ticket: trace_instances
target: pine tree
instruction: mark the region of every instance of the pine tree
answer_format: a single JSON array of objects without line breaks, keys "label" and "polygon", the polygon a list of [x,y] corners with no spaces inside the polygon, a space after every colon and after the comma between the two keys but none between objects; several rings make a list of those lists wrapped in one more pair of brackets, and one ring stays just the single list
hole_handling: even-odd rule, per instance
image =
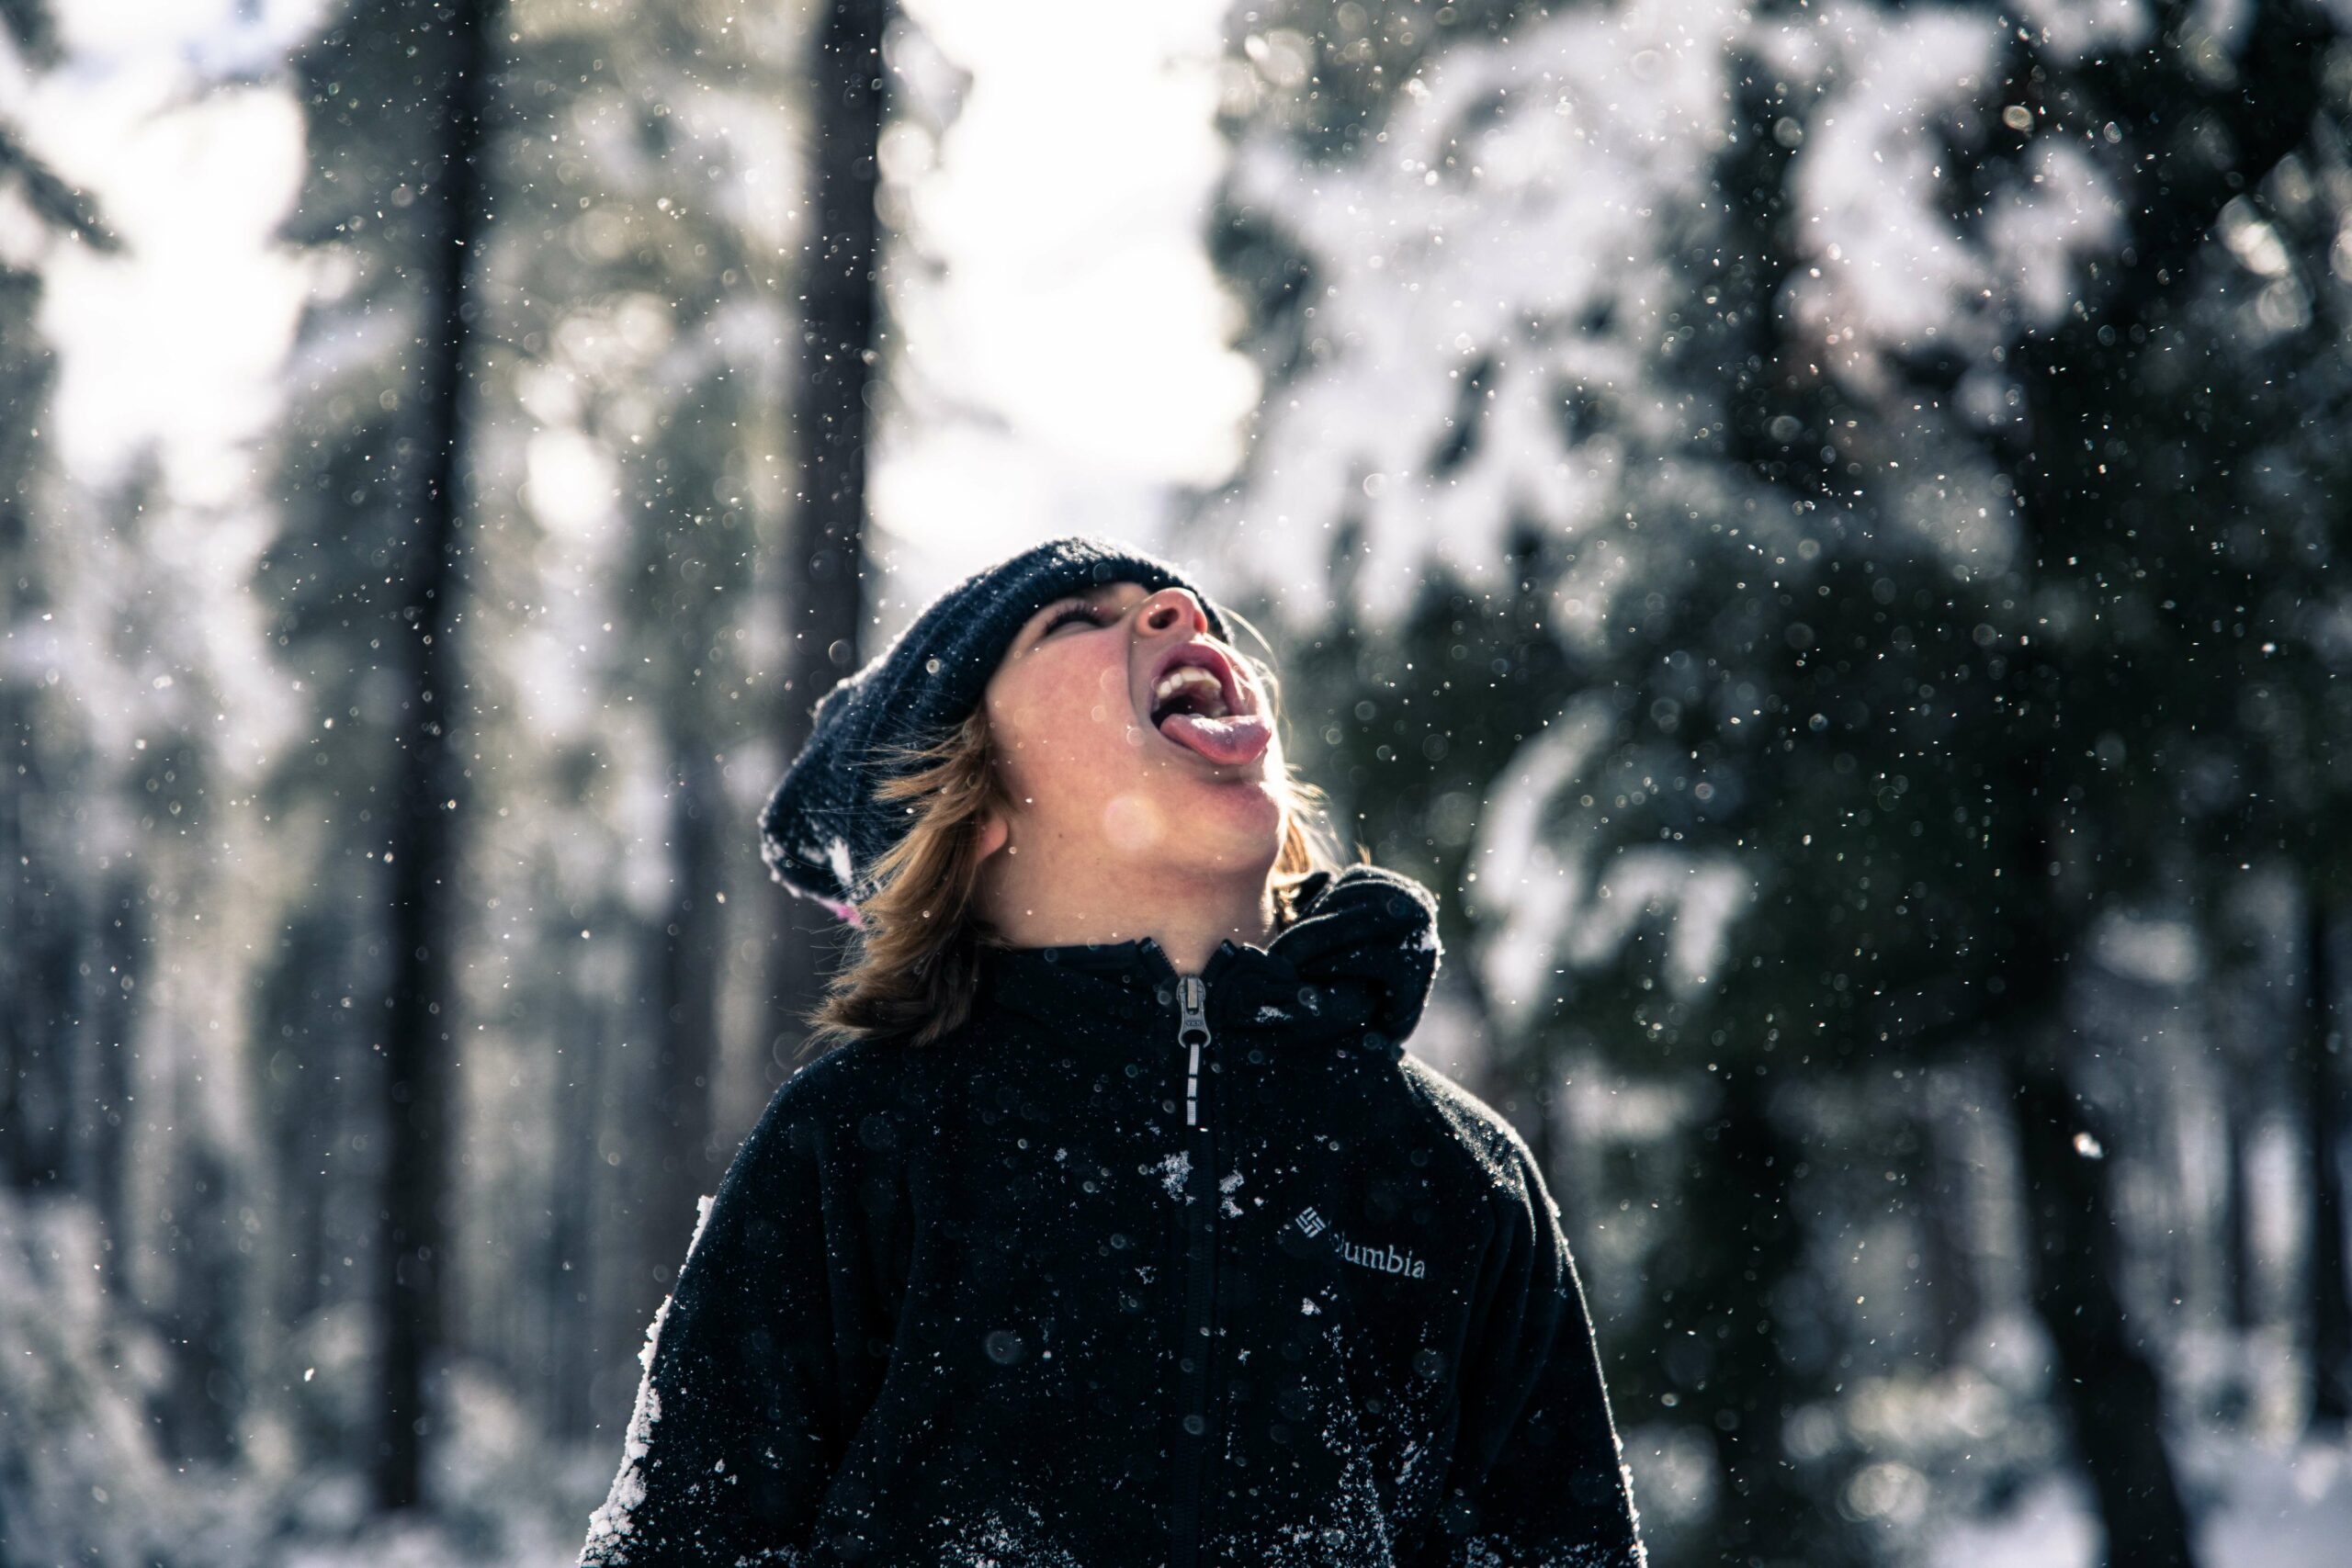
[{"label": "pine tree", "polygon": [[[1537,1065],[1584,1041],[1633,1069],[1677,1077],[1704,1109],[1685,1201],[1714,1225],[1655,1255],[1646,1322],[1611,1375],[1638,1409],[1666,1391],[1708,1415],[1729,1493],[1709,1532],[1724,1559],[1827,1561],[1862,1547],[1827,1521],[1842,1474],[1782,1462],[1781,1420],[1834,1390],[1862,1338],[1851,1314],[1835,1363],[1801,1353],[1821,1292],[1794,1217],[1852,1184],[1787,1142],[1838,1083],[1986,1048],[2007,1067],[2041,1311],[2116,1561],[2186,1561],[2187,1528],[2165,1452],[2150,1348],[2121,1305],[2101,1150],[2114,1142],[2075,1079],[2081,1048],[2062,1004],[2098,913],[2172,888],[2149,837],[2182,779],[2164,750],[2199,724],[2162,659],[2194,656],[2173,606],[2232,592],[2196,555],[2154,487],[2183,451],[2177,405],[2134,395],[2181,374],[2156,339],[2234,193],[2256,188],[2310,130],[2329,31],[2310,6],[2277,7],[2224,41],[2176,18],[2106,16],[2021,36],[1992,10],[1849,7],[1826,29],[1800,9],[1639,6],[1562,15],[1441,50],[1388,93],[1389,112],[1333,156],[1262,109],[1242,132],[1227,255],[1260,300],[1261,358],[1277,378],[1249,474],[1216,512],[1309,657],[1315,710],[1338,714],[1324,773],[1459,895],[1486,990]],[[1320,103],[1350,29],[1316,23],[1245,40],[1262,94]],[[2228,468],[2228,447],[2189,442],[2195,461]],[[2113,768],[2119,743],[2154,766]]]},{"label": "pine tree", "polygon": [[449,0],[387,0],[345,16],[306,51],[310,112],[323,152],[308,216],[317,229],[364,222],[370,203],[389,199],[397,214],[381,243],[390,307],[411,326],[385,409],[411,411],[386,427],[390,462],[379,479],[390,524],[382,533],[388,602],[372,637],[397,696],[387,726],[392,782],[381,843],[386,866],[385,1080],[389,1137],[381,1178],[387,1231],[378,1267],[383,1403],[373,1473],[378,1506],[390,1511],[420,1504],[429,1375],[448,1335],[447,1272],[453,1253],[447,1211],[458,998],[452,956],[460,930],[457,881],[467,769],[458,745],[466,690],[458,653],[475,333],[481,305],[472,286],[489,220],[483,169],[498,52],[498,6]]}]

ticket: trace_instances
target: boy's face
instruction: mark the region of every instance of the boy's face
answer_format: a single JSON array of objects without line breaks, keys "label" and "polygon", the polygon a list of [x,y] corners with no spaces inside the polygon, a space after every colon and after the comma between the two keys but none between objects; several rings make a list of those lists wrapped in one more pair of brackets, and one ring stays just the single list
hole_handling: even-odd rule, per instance
[{"label": "boy's face", "polygon": [[[1225,876],[1265,874],[1276,856],[1282,826],[1283,762],[1249,662],[1210,635],[1206,615],[1192,592],[1172,587],[1154,592],[1120,581],[1046,605],[1026,622],[986,688],[984,702],[992,742],[1013,807],[1002,829],[1028,871],[1130,867],[1148,874]],[[1001,834],[993,828],[982,840],[992,852]]]}]

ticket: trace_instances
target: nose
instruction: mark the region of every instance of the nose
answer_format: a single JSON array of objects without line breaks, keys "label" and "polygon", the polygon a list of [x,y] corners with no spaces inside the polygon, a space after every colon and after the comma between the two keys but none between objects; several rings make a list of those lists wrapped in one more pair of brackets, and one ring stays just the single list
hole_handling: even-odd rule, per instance
[{"label": "nose", "polygon": [[1138,618],[1142,629],[1148,635],[1158,635],[1190,625],[1195,635],[1205,635],[1210,627],[1204,610],[1195,596],[1186,589],[1171,586],[1148,595]]}]

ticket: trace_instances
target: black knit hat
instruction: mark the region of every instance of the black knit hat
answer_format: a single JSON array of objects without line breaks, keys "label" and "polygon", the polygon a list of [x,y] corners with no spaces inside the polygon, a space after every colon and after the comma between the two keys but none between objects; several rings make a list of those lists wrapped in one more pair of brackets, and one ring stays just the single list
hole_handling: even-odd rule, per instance
[{"label": "black knit hat", "polygon": [[1231,641],[1221,609],[1170,564],[1114,540],[1067,536],[1044,543],[967,579],[935,599],[886,650],[827,693],[816,706],[812,734],[771,797],[760,819],[763,856],[775,880],[855,924],[857,905],[874,893],[874,866],[907,830],[908,813],[876,799],[876,786],[905,768],[876,755],[940,742],[970,715],[1019,630],[1034,613],[1059,599],[1106,582],[1134,581],[1151,591],[1182,586],[1199,599],[1219,640]]}]

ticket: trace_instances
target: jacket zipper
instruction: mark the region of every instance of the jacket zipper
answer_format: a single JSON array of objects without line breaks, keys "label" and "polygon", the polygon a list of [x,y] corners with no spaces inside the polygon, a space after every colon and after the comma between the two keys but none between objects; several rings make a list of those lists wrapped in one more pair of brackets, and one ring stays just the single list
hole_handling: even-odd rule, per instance
[{"label": "jacket zipper", "polygon": [[1197,976],[1184,976],[1180,979],[1180,1004],[1179,1043],[1189,1046],[1186,1111],[1187,1127],[1198,1126],[1198,1081],[1202,1049],[1211,1037],[1204,1016],[1205,982]]},{"label": "jacket zipper", "polygon": [[1183,1395],[1172,1524],[1171,1568],[1196,1568],[1201,1535],[1201,1494],[1207,1446],[1208,1362],[1211,1345],[1215,1237],[1214,1134],[1200,1108],[1200,1069],[1203,1053],[1213,1038],[1205,1019],[1206,984],[1200,976],[1182,976],[1179,983],[1178,1044],[1187,1048],[1186,1126],[1194,1135],[1189,1185],[1188,1283],[1179,1367]]}]

